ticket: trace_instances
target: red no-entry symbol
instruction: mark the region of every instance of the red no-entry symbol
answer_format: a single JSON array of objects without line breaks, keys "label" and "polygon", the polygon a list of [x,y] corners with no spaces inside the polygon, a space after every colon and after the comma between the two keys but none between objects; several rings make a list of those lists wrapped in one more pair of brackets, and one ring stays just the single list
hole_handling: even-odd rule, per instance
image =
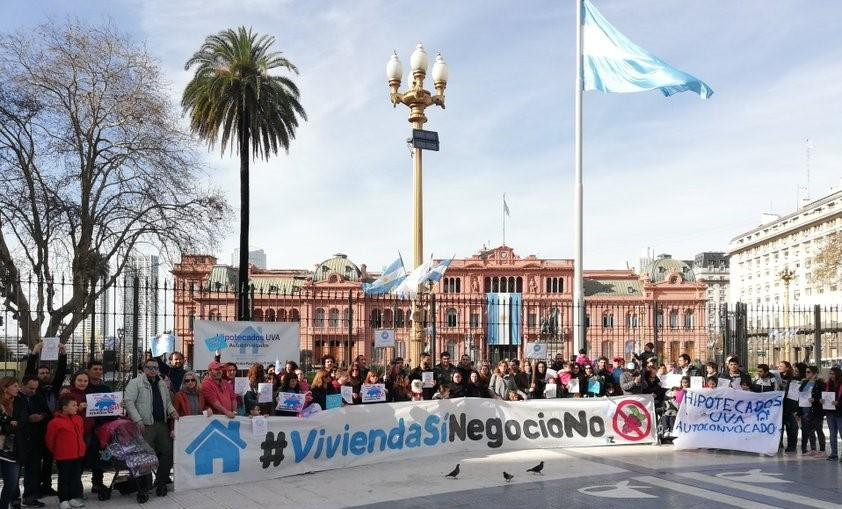
[{"label": "red no-entry symbol", "polygon": [[613,430],[621,437],[629,441],[640,441],[648,437],[651,431],[652,421],[651,415],[643,404],[634,400],[625,400],[619,403],[612,420]]}]

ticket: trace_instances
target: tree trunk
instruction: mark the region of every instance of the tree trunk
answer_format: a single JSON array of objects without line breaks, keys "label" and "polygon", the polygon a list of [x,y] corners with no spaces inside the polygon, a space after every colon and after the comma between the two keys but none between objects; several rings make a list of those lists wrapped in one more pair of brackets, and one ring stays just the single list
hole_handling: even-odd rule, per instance
[{"label": "tree trunk", "polygon": [[249,172],[249,121],[247,112],[243,111],[240,117],[241,121],[240,132],[240,158],[241,202],[239,262],[238,279],[239,292],[237,320],[248,320],[250,316],[248,271],[249,267]]}]

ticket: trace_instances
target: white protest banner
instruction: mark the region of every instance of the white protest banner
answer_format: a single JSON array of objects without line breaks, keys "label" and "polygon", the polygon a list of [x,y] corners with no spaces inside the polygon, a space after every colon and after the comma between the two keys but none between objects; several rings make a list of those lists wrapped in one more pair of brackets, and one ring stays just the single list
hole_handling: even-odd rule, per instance
[{"label": "white protest banner", "polygon": [[249,381],[248,377],[235,377],[235,382],[234,387],[236,395],[244,395],[249,389]]},{"label": "white protest banner", "polygon": [[395,347],[395,331],[387,329],[380,329],[374,331],[374,338],[375,348],[391,347]]},{"label": "white protest banner", "polygon": [[231,362],[236,363],[239,369],[247,369],[253,363],[264,363],[271,359],[290,360],[298,362],[300,358],[299,341],[299,324],[295,322],[258,322],[236,321],[231,322],[200,320],[194,320],[195,345],[193,365],[198,369],[205,369],[213,359],[216,350],[220,351],[222,363]]},{"label": "white protest banner", "polygon": [[710,448],[725,449],[768,454],[775,454],[778,449],[780,437],[782,416],[783,393],[779,391],[760,393],[733,390],[728,388],[718,388],[701,391],[686,390],[676,418],[674,429],[675,439],[673,443],[676,449]]},{"label": "white protest banner", "polygon": [[350,386],[341,386],[341,393],[343,401],[348,404],[353,404],[353,388]]},{"label": "white protest banner", "polygon": [[263,437],[254,436],[252,419],[241,417],[233,419],[186,416],[176,421],[174,452],[176,491],[272,479],[304,473],[453,453],[566,447],[656,443],[656,427],[652,395],[631,395],[613,398],[535,400],[516,402],[469,398],[343,407],[315,414],[307,418],[267,417],[268,431]]},{"label": "white protest banner", "polygon": [[546,343],[533,342],[535,343],[526,343],[525,345],[526,359],[546,359],[547,357],[548,348]]},{"label": "white protest banner", "polygon": [[123,416],[123,408],[122,406],[123,392],[113,392],[111,393],[98,393],[86,395],[86,417],[119,416]]},{"label": "white protest banner", "polygon": [[362,403],[379,402],[384,402],[386,399],[386,395],[385,384],[362,384],[361,391]]},{"label": "white protest banner", "polygon": [[[821,392],[822,404],[822,408],[825,410],[834,410],[837,408],[835,404],[835,392]],[[828,420],[832,417],[828,416]]]},{"label": "white protest banner", "polygon": [[431,388],[435,386],[434,377],[434,372],[430,371],[425,371],[421,373],[422,377],[422,388]]},{"label": "white protest banner", "polygon": [[58,360],[59,352],[59,337],[48,337],[43,339],[42,344],[42,348],[40,354],[40,361],[53,361]]},{"label": "white protest banner", "polygon": [[301,412],[305,403],[305,394],[280,392],[278,395],[278,402],[276,410],[291,412]]},{"label": "white protest banner", "polygon": [[690,377],[690,388],[694,390],[700,390],[704,388],[704,377],[700,376],[694,376]]},{"label": "white protest banner", "polygon": [[271,403],[273,395],[273,383],[258,383],[258,403]]}]

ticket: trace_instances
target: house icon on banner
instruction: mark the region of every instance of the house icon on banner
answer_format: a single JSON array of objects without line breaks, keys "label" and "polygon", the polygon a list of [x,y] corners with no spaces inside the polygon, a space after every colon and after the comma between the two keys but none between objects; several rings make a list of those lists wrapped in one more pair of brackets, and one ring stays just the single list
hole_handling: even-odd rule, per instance
[{"label": "house icon on banner", "polygon": [[248,347],[251,347],[251,355],[257,355],[259,352],[259,348],[263,340],[263,334],[258,330],[251,326],[249,326],[242,330],[240,334],[243,338],[238,340],[240,354],[245,354]]},{"label": "house icon on banner", "polygon": [[213,461],[221,458],[223,467],[222,473],[238,472],[240,468],[240,449],[245,449],[247,445],[240,437],[240,422],[233,420],[229,421],[227,427],[217,420],[213,420],[186,448],[185,453],[194,455],[194,467],[196,476],[213,474]]}]

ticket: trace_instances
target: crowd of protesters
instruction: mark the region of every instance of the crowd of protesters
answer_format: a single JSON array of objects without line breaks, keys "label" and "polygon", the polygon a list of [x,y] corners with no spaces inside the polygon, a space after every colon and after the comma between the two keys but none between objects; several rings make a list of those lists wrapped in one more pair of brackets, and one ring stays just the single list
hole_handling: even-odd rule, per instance
[{"label": "crowd of protesters", "polygon": [[[808,400],[784,397],[782,447],[785,452],[796,452],[801,429],[801,451],[805,456],[838,460],[838,439],[842,434],[842,370],[833,367],[823,381],[816,366],[781,361],[773,371],[767,364],[758,365],[753,379],[736,358],[729,358],[721,368],[715,363],[692,363],[688,354],[681,354],[674,365],[659,364],[651,342],[642,351],[631,359],[601,357],[592,361],[584,351],[569,359],[558,353],[552,360],[500,360],[495,366],[487,361],[474,362],[465,354],[454,364],[448,352],[442,352],[437,362],[424,352],[414,368],[398,356],[380,373],[368,364],[365,356],[358,355],[347,369],[339,366],[334,358],[326,355],[310,381],[295,362],[287,361],[283,366],[254,364],[247,371],[247,386],[238,393],[236,385],[237,365],[212,361],[203,376],[185,368],[183,355],[177,352],[155,359],[148,353],[140,374],[125,386],[123,402],[127,417],[133,421],[160,460],[153,484],[157,495],[166,496],[173,460],[174,421],[181,416],[217,415],[229,417],[266,415],[295,416],[327,409],[328,395],[343,394],[344,405],[374,404],[365,401],[362,388],[366,384],[383,384],[387,403],[471,397],[516,401],[549,398],[590,398],[631,394],[652,394],[662,419],[670,423],[694,377],[701,377],[703,388],[718,388],[725,380],[731,388],[757,392],[797,389],[799,394],[810,393]],[[40,344],[28,355],[23,379],[0,378],[0,471],[3,483],[0,507],[44,507],[39,498],[58,495],[61,509],[85,506],[81,480],[83,469],[91,470],[92,494],[105,490],[95,431],[116,417],[86,417],[87,394],[112,392],[103,381],[103,363],[90,361],[85,369],[72,373],[66,386],[67,357],[62,347],[54,369],[39,363]],[[303,393],[305,409],[301,412],[278,408],[277,401],[281,393]],[[272,383],[272,402],[261,402],[260,384]],[[833,411],[822,408],[822,391],[835,394]],[[58,473],[57,491],[53,487],[54,462]],[[831,436],[823,434],[826,420]],[[825,454],[828,441],[831,454]]]}]

